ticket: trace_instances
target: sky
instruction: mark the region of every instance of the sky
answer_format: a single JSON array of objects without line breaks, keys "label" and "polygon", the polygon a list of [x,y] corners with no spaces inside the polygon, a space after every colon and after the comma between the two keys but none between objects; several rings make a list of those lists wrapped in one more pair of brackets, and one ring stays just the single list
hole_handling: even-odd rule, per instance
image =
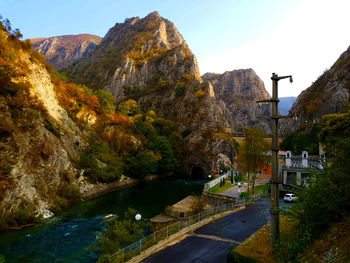
[{"label": "sky", "polygon": [[280,80],[279,85],[279,97],[296,96],[303,90],[309,87],[325,70],[330,68],[338,58],[350,45],[350,36],[349,32],[350,22],[350,0],[199,0],[48,0],[0,0],[0,14],[11,21],[13,28],[19,28],[24,36],[24,39],[86,33],[104,36],[110,28],[128,18],[137,16],[141,18],[154,11],[158,11],[162,17],[166,18],[173,22],[183,36],[197,58],[201,74],[208,72],[220,73],[237,69],[252,68],[264,82],[267,90],[271,93],[271,76],[274,71],[279,75],[293,75],[294,82],[290,84],[287,80]]}]

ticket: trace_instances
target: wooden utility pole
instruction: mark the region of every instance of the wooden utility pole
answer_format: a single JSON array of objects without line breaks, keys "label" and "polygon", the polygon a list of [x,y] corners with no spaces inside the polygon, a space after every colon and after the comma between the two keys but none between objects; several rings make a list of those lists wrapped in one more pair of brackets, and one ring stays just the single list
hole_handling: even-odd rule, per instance
[{"label": "wooden utility pole", "polygon": [[271,249],[274,249],[279,242],[280,234],[280,228],[279,224],[280,222],[279,213],[280,215],[279,206],[279,184],[281,183],[281,179],[279,178],[278,155],[279,150],[278,139],[278,120],[285,117],[279,115],[278,108],[278,101],[279,103],[278,94],[278,81],[285,78],[289,78],[291,83],[293,81],[292,76],[283,76],[279,77],[277,74],[273,73],[271,78],[273,86],[272,87],[272,98],[268,100],[257,101],[258,103],[265,102],[272,102],[272,117],[271,115],[272,123],[272,174],[270,182],[271,186],[271,207],[270,211],[271,217]]}]

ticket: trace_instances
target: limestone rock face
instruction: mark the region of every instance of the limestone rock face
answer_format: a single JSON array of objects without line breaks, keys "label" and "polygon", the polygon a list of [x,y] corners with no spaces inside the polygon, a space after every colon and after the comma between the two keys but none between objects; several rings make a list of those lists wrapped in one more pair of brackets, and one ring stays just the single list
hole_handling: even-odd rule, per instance
[{"label": "limestone rock face", "polygon": [[341,112],[344,106],[345,105],[350,102],[350,46],[339,58],[330,69],[324,72],[310,87],[305,90],[298,96],[289,113],[289,115],[298,117],[297,122],[291,120],[285,121],[281,124],[283,131],[290,131],[312,123],[323,116],[329,114],[337,113]]},{"label": "limestone rock face", "polygon": [[[215,92],[212,85],[208,81],[203,81],[200,75],[196,57],[191,51],[184,39],[172,22],[160,16],[156,11],[143,18],[134,17],[126,20],[121,24],[117,24],[108,32],[94,52],[80,60],[74,65],[70,66],[67,70],[72,77],[73,81],[84,83],[93,88],[97,89],[102,88],[115,96],[118,103],[132,98],[137,101],[142,110],[146,111],[152,109],[158,114],[177,123],[180,131],[191,131],[190,135],[185,138],[187,151],[195,158],[190,162],[189,166],[199,163],[203,169],[210,171],[214,166],[216,156],[221,153],[222,147],[200,145],[204,152],[216,150],[214,157],[208,154],[199,155],[198,151],[194,150],[194,145],[203,138],[203,133],[220,131],[230,127],[229,120],[225,115],[229,110],[215,97]],[[235,155],[234,146],[228,148],[232,162]],[[212,143],[222,144],[213,136],[209,136],[213,139]]]},{"label": "limestone rock face", "polygon": [[54,69],[61,69],[71,64],[77,60],[87,55],[93,51],[100,42],[101,38],[95,35],[83,34],[79,35],[68,35],[45,38],[30,39],[33,45],[33,48],[42,54],[47,58],[47,62],[53,65]]},{"label": "limestone rock face", "polygon": [[266,90],[262,81],[252,69],[242,69],[240,70],[228,71],[222,74],[207,73],[202,76],[203,80],[207,80],[213,85],[216,98],[222,100],[229,111],[229,116],[231,129],[236,132],[242,131],[243,128],[247,127],[254,128],[258,127],[263,129],[267,133],[271,132],[269,120],[271,114],[270,109],[270,105],[262,105],[259,107],[255,100],[260,100],[269,99],[270,95]]},{"label": "limestone rock face", "polygon": [[[10,74],[10,83],[22,83],[19,89],[14,93],[0,93],[0,110],[1,114],[0,127],[0,200],[4,214],[10,213],[21,207],[32,207],[36,213],[46,218],[54,215],[50,210],[55,204],[54,198],[62,183],[69,179],[72,184],[79,188],[78,181],[73,176],[80,173],[76,163],[80,157],[81,152],[87,148],[87,136],[68,115],[66,110],[61,107],[56,96],[56,91],[46,67],[31,57],[30,51],[25,51],[18,49],[14,58],[9,62],[4,59],[10,69],[18,74]],[[7,34],[2,32],[0,36],[3,44],[6,40]],[[71,178],[66,178],[61,174],[72,175]],[[5,172],[3,167],[7,167]]]}]

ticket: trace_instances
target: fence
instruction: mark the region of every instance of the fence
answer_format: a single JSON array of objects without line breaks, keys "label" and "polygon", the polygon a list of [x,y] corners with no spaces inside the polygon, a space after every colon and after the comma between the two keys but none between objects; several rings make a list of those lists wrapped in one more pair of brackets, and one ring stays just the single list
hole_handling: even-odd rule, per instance
[{"label": "fence", "polygon": [[225,179],[230,176],[230,171],[227,172],[227,173],[217,178],[210,181],[204,185],[204,190],[208,191],[206,190],[208,190],[219,183],[221,183],[219,182],[223,179]]},{"label": "fence", "polygon": [[119,250],[111,256],[112,262],[120,263],[125,262],[138,255],[143,251],[174,234],[181,232],[186,232],[187,228],[197,223],[213,216],[219,214],[241,207],[245,205],[245,200],[243,199],[241,200],[236,200],[236,202],[226,204],[212,208],[206,210],[170,225],[145,237],[134,243],[126,247]]}]

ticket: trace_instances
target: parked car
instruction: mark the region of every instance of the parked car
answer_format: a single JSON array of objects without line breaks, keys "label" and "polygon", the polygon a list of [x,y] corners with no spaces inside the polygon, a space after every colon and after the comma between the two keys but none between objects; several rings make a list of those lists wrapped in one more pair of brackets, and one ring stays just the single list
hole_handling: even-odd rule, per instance
[{"label": "parked car", "polygon": [[296,195],[292,193],[289,193],[285,194],[285,195],[283,199],[285,202],[294,202],[298,200],[296,199],[298,199]]}]

